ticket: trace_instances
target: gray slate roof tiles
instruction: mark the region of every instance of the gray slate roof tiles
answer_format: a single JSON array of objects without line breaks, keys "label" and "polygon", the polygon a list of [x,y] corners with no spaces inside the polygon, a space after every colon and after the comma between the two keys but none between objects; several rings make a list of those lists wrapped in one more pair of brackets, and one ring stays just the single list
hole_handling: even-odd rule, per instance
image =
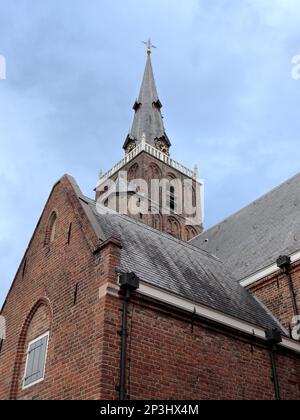
[{"label": "gray slate roof tiles", "polygon": [[249,292],[240,286],[234,279],[221,261],[194,246],[153,229],[126,216],[116,215],[99,215],[96,210],[95,201],[87,199],[102,233],[102,240],[106,240],[112,237],[120,239],[123,247],[121,253],[121,264],[120,269],[126,272],[134,271],[143,281],[213,309],[264,328],[278,328],[279,324],[260,303],[256,301]]},{"label": "gray slate roof tiles", "polygon": [[190,243],[220,258],[226,265],[229,270],[237,280],[242,280],[255,273],[274,264],[280,255],[290,255],[300,250],[300,174],[297,175],[225,220],[193,239]]}]

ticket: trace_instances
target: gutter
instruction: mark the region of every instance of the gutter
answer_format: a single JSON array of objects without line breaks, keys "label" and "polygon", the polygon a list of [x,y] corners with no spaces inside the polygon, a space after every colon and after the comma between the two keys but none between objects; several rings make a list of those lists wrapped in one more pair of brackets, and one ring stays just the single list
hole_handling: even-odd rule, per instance
[{"label": "gutter", "polygon": [[[275,263],[265,268],[239,281],[240,285],[244,287],[247,287],[255,283],[260,280],[264,279],[264,278],[273,274],[274,274],[279,271],[278,265]],[[292,263],[298,262],[300,259],[300,251],[298,251],[290,256],[291,262]]]},{"label": "gutter", "polygon": [[[185,311],[191,314],[197,315],[201,317],[217,323],[248,335],[262,340],[267,342],[266,333],[265,329],[263,328],[231,316],[225,314],[200,304],[194,304],[196,303],[172,293],[151,285],[147,283],[140,281],[138,292],[138,294],[151,298],[155,300],[172,306]],[[278,348],[284,348],[300,355],[300,342],[286,337],[282,337],[282,341],[278,346]]]}]

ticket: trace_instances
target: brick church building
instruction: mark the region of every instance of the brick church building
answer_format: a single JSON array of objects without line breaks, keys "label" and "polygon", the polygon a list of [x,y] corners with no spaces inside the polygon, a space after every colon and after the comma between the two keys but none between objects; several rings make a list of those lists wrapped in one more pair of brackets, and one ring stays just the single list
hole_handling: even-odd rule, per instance
[{"label": "brick church building", "polygon": [[[200,210],[197,168],[191,170],[170,158],[171,143],[165,130],[151,63],[151,44],[149,44],[145,71],[140,94],[134,105],[134,122],[124,144],[125,157],[108,172],[101,175],[96,191],[96,200],[84,196],[73,178],[66,174],[54,185],[0,313],[6,319],[6,336],[0,343],[0,399],[77,399],[116,400],[155,399],[178,400],[235,399],[300,400],[300,342],[297,322],[300,305],[300,174],[293,178],[211,229],[203,231],[201,212],[197,223],[190,223],[191,213],[177,210],[183,199],[171,182],[167,187],[167,201],[163,204],[160,195],[155,200],[150,192],[146,196],[130,182],[140,178],[150,185],[153,179],[189,181],[192,203]],[[155,212],[135,211],[126,215],[111,210],[111,202],[119,204],[133,198],[138,206],[155,207]]]}]

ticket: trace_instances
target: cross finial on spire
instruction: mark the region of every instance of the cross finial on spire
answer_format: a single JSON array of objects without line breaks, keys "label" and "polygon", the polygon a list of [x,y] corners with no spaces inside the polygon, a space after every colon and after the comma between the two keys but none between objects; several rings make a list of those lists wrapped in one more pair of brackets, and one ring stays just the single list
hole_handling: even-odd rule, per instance
[{"label": "cross finial on spire", "polygon": [[152,44],[151,39],[150,37],[148,40],[149,41],[143,41],[143,42],[147,47],[147,53],[149,56],[152,52],[152,48],[157,48],[156,46]]}]

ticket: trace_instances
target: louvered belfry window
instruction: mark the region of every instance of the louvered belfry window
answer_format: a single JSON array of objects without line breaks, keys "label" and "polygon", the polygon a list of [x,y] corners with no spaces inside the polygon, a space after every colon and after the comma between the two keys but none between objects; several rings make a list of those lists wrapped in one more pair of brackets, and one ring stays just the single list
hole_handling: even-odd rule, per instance
[{"label": "louvered belfry window", "polygon": [[23,384],[23,389],[36,384],[44,380],[45,374],[45,369],[47,353],[48,343],[49,337],[49,333],[46,333],[35,340],[29,343],[26,362],[25,372]]}]

